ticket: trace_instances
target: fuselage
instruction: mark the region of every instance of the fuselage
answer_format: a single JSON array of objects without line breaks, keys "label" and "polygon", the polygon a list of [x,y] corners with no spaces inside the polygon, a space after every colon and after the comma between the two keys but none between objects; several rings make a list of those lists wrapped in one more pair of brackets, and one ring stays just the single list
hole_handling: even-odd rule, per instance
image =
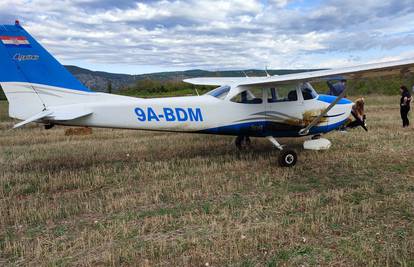
[{"label": "fuselage", "polygon": [[[63,122],[61,124],[97,127],[104,127],[147,130],[179,132],[194,132],[210,134],[261,137],[269,136],[280,137],[299,137],[299,130],[303,128],[308,124],[335,100],[333,96],[320,95],[315,99],[286,102],[269,103],[265,101],[255,104],[236,103],[216,98],[210,95],[195,96],[145,99],[130,97],[120,97],[119,101],[89,103],[85,105],[93,111],[92,115],[69,122]],[[345,123],[350,115],[353,103],[349,100],[343,98],[316,126],[311,129],[309,134],[327,133],[338,128]]]},{"label": "fuselage", "polygon": [[[78,110],[90,110],[91,114],[77,119],[64,121],[48,119],[39,122],[63,125],[145,130],[179,132],[203,133],[210,134],[261,137],[271,136],[278,137],[299,137],[299,131],[307,125],[335,100],[335,96],[316,95],[311,99],[305,100],[301,93],[300,89],[296,89],[298,97],[292,101],[271,101],[265,91],[258,101],[243,103],[221,98],[208,94],[197,96],[158,98],[147,99],[94,92],[84,92],[36,84],[12,83],[3,83],[3,88],[9,95],[19,97],[19,101],[30,103],[25,98],[29,99],[38,96],[47,107],[59,114],[72,113]],[[350,114],[353,102],[343,98],[316,126],[311,128],[309,134],[315,134],[326,133],[339,127],[346,122]],[[25,108],[10,106],[10,116],[18,119],[25,120],[29,114],[35,114],[41,111],[38,105],[32,107],[28,104]]]}]

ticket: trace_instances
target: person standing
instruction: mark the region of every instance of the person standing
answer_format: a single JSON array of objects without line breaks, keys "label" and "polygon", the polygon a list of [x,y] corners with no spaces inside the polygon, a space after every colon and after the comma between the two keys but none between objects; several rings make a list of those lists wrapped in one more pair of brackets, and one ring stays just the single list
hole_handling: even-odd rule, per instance
[{"label": "person standing", "polygon": [[410,93],[407,87],[403,85],[400,88],[401,95],[400,104],[400,112],[403,123],[403,126],[404,128],[409,126],[409,123],[408,114],[410,110],[410,105],[412,98]]}]

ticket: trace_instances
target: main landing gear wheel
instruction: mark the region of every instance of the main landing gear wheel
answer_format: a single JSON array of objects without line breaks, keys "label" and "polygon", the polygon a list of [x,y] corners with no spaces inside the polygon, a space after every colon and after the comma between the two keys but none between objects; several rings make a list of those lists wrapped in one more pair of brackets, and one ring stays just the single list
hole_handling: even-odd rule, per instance
[{"label": "main landing gear wheel", "polygon": [[235,140],[235,144],[239,151],[240,150],[244,150],[250,147],[251,145],[251,141],[249,137],[247,136],[237,136]]},{"label": "main landing gear wheel", "polygon": [[292,167],[296,164],[298,159],[297,155],[295,151],[290,149],[284,149],[284,147],[279,144],[276,139],[272,136],[268,136],[267,138],[276,148],[280,150],[280,154],[278,159],[280,166],[285,167]]},{"label": "main landing gear wheel", "polygon": [[294,167],[297,162],[298,157],[297,156],[296,152],[292,150],[282,150],[280,153],[278,160],[279,161],[279,165],[283,167]]}]

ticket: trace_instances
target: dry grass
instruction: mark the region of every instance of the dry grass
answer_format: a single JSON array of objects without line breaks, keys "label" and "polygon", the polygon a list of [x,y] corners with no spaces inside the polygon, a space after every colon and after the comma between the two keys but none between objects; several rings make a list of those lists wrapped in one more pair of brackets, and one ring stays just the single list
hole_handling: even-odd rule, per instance
[{"label": "dry grass", "polygon": [[[253,151],[240,153],[233,148],[231,137],[160,133],[97,129],[89,136],[64,136],[64,126],[47,131],[35,126],[9,132],[12,121],[5,120],[6,104],[0,102],[0,202],[0,265],[116,265],[221,266],[414,266],[414,129],[404,130],[400,128],[398,97],[371,96],[366,98],[370,132],[366,134],[360,128],[344,135],[338,132],[328,135],[334,145],[330,151],[322,152],[301,151],[298,166],[292,169],[283,169],[277,166],[277,153],[266,140],[255,139]],[[290,140],[299,148],[302,140]]]},{"label": "dry grass", "polygon": [[84,135],[89,135],[93,133],[93,132],[92,128],[86,127],[78,127],[74,128],[69,128],[65,129],[65,130],[64,134],[67,136]]}]

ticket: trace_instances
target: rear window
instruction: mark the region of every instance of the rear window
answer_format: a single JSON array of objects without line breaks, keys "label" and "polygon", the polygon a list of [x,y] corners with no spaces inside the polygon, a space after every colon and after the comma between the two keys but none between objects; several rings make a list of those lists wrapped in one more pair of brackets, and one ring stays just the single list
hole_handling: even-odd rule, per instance
[{"label": "rear window", "polygon": [[226,97],[230,90],[230,86],[222,86],[206,93],[206,95],[210,95],[217,98],[222,99],[224,99]]}]

